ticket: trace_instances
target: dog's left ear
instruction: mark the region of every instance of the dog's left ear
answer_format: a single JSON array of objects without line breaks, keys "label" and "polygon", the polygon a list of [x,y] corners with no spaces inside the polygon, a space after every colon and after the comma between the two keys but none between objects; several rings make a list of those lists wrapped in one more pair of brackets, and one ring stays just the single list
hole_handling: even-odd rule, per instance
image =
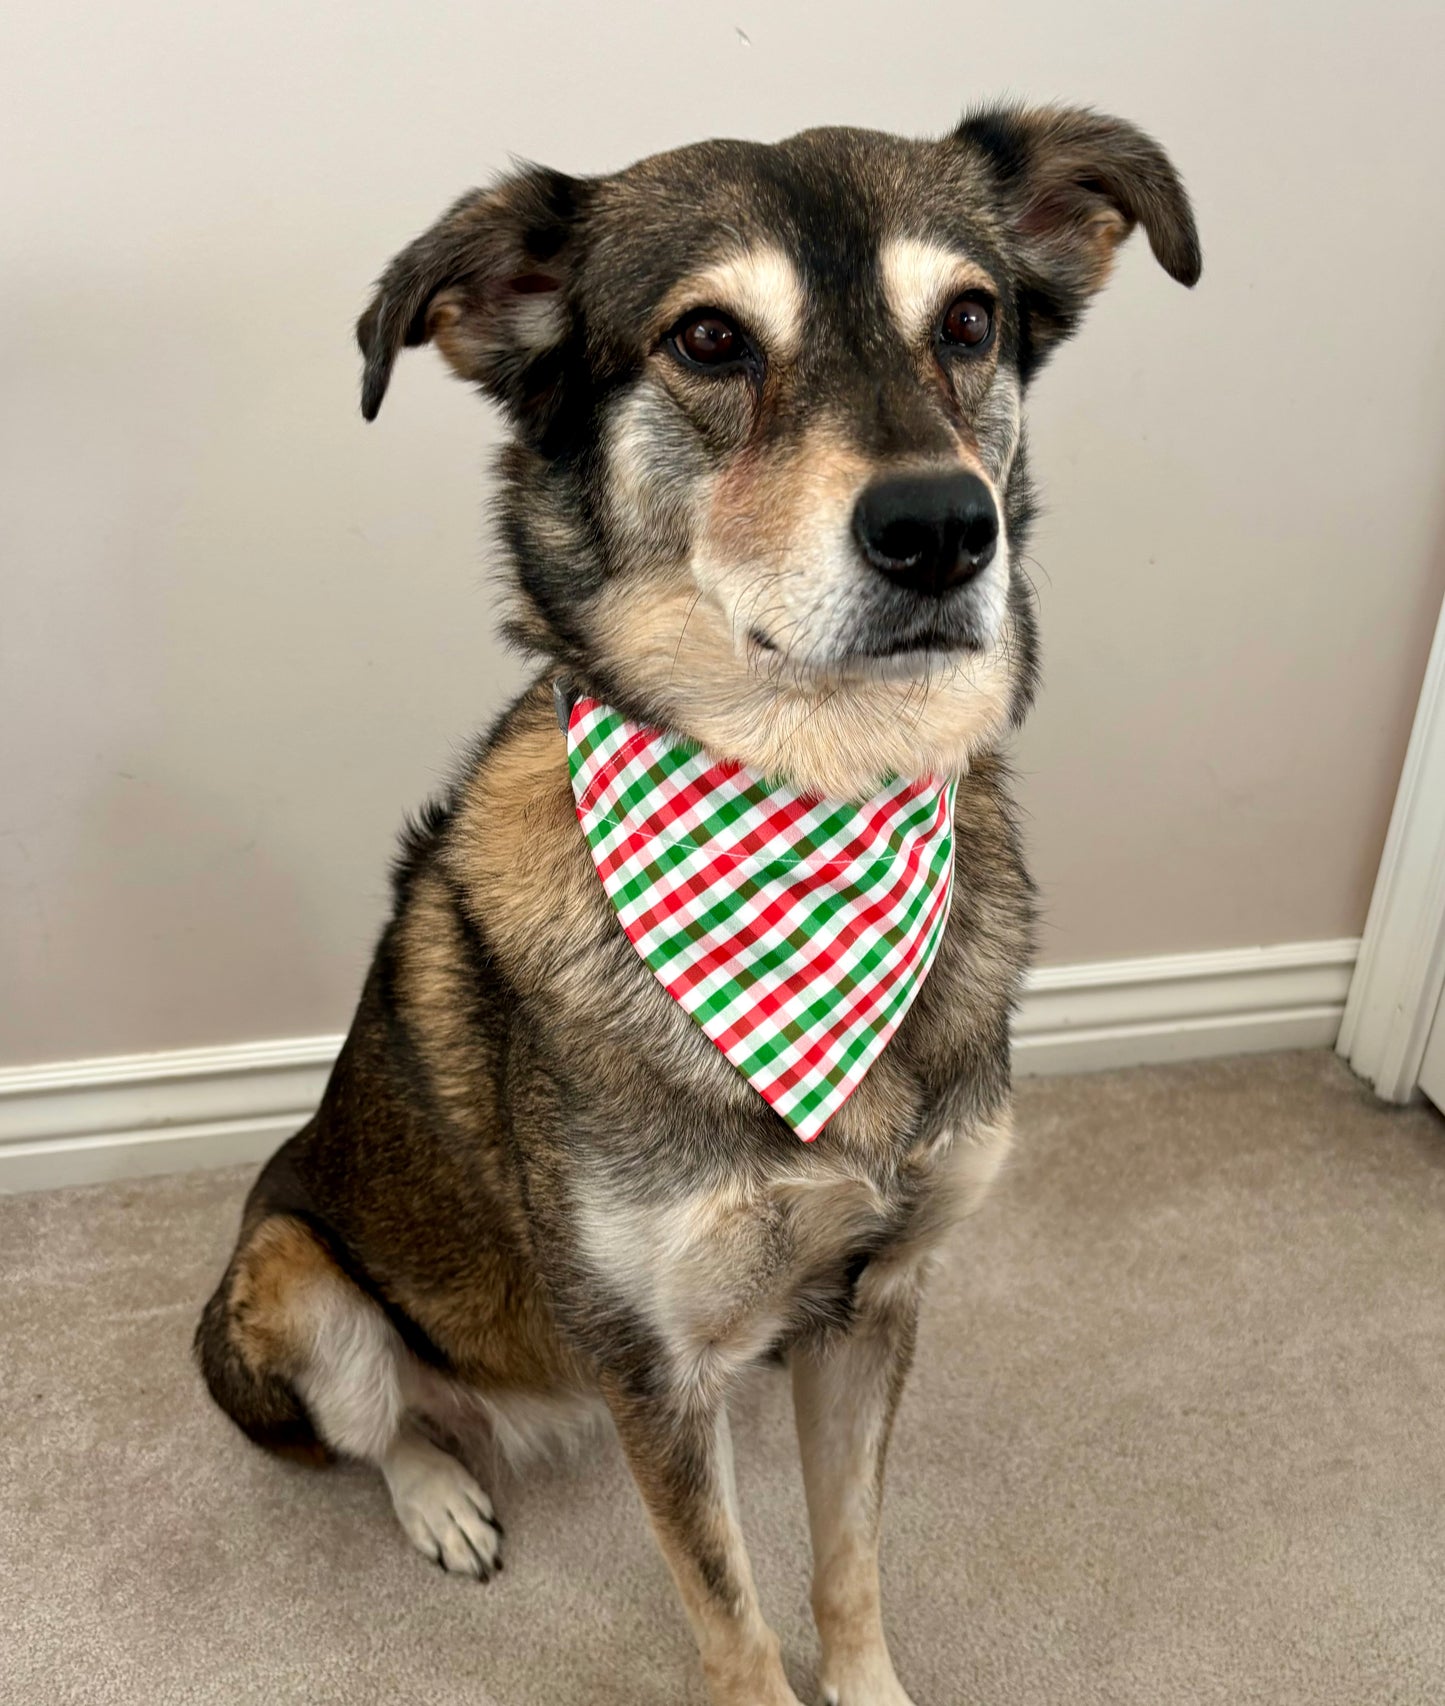
[{"label": "dog's left ear", "polygon": [[356,329],[364,360],[361,408],[368,422],[378,414],[399,349],[434,340],[454,370],[501,403],[520,425],[545,415],[560,375],[560,353],[570,326],[569,289],[587,183],[542,168],[526,167],[485,191],[471,191],[390,263]]},{"label": "dog's left ear", "polygon": [[1132,124],[1083,109],[1000,107],[967,116],[954,134],[955,141],[980,157],[992,179],[996,200],[1011,238],[1027,319],[1030,365],[1036,366],[1051,347],[1074,330],[1090,297],[1106,282],[1118,247],[1138,223],[1143,226],[1155,256],[1171,277],[1191,287],[1200,277],[1202,259],[1192,211],[1179,176],[1161,148]]}]

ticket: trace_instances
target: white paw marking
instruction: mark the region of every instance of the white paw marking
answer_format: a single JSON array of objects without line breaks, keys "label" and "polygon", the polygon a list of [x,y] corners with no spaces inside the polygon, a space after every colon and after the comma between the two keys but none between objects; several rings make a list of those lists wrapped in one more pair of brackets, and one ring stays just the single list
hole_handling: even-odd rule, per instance
[{"label": "white paw marking", "polygon": [[867,1674],[848,1679],[839,1684],[825,1683],[822,1689],[822,1706],[913,1706],[911,1699],[905,1692],[893,1674],[891,1664],[885,1659],[881,1666],[870,1668]]},{"label": "white paw marking", "polygon": [[500,1545],[501,1533],[489,1497],[470,1473],[455,1459],[426,1440],[406,1438],[391,1449],[382,1466],[399,1521],[408,1538],[422,1553],[448,1571],[485,1581],[502,1568]]}]

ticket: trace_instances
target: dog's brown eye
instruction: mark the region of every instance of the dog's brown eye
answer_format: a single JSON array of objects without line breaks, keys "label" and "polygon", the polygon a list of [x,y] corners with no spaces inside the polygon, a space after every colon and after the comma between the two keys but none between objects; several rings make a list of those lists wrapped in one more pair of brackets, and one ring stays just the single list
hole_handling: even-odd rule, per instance
[{"label": "dog's brown eye", "polygon": [[678,354],[689,364],[710,367],[733,365],[747,358],[751,352],[744,335],[728,317],[716,311],[704,310],[686,316],[672,332],[671,341]]},{"label": "dog's brown eye", "polygon": [[977,292],[969,292],[955,299],[946,310],[940,329],[941,338],[946,342],[976,350],[988,341],[993,325],[992,304],[986,296]]}]

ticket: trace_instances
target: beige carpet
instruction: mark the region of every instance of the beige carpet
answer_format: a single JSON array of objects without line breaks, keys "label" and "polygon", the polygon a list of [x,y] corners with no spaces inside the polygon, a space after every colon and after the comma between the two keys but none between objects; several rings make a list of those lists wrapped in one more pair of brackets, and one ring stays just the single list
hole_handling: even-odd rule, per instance
[{"label": "beige carpet", "polygon": [[[1436,1705],[1445,1700],[1445,1126],[1430,1112],[1379,1107],[1331,1056],[1314,1053],[1026,1083],[1017,1160],[935,1289],[892,1461],[884,1566],[895,1659],[919,1706]],[[293,1470],[250,1448],[209,1406],[187,1360],[192,1321],[225,1256],[246,1179],[234,1171],[0,1201],[0,1700],[9,1706],[294,1702],[315,1706],[689,1706],[702,1700],[683,1622],[614,1451],[498,1489],[509,1545],[506,1574],[491,1588],[446,1579],[403,1542],[379,1480],[364,1472]],[[813,1697],[804,1522],[784,1385],[768,1382],[735,1420],[742,1497],[762,1591],[801,1695]]]}]

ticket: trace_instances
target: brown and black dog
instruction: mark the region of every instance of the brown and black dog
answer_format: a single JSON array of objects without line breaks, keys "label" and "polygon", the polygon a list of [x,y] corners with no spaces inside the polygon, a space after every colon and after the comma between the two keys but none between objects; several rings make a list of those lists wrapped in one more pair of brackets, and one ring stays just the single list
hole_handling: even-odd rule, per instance
[{"label": "brown and black dog", "polygon": [[[1187,197],[1161,149],[1128,124],[1080,110],[1002,108],[976,113],[939,141],[824,128],[775,145],[706,141],[592,180],[527,168],[463,199],[391,264],[360,324],[366,417],[378,411],[400,348],[429,341],[504,409],[513,433],[501,462],[501,516],[514,596],[507,630],[539,673],[403,842],[394,908],[319,1112],[265,1167],[246,1204],[238,1245],[196,1335],[209,1390],[252,1440],[276,1449],[362,1458],[381,1469],[408,1537],[445,1568],[485,1578],[500,1565],[500,1532],[485,1490],[440,1443],[473,1418],[507,1449],[590,1407],[609,1413],[694,1629],[716,1706],[797,1706],[756,1596],[733,1500],[726,1399],[740,1373],[770,1356],[790,1362],[812,1533],[823,1696],[837,1706],[909,1706],[885,1646],[876,1562],[883,1463],[931,1257],[997,1173],[1009,1141],[1009,1019],[1030,950],[1032,905],[997,747],[1035,689],[1035,628],[1020,552],[1031,515],[1020,398],[1045,357],[1074,327],[1136,222],[1170,276],[1192,285],[1201,262]],[[623,935],[578,827],[551,685],[560,675],[628,715],[816,795],[860,798],[888,774],[957,776],[955,892],[941,950],[902,1027],[818,1142],[805,1147],[663,989]]]}]

